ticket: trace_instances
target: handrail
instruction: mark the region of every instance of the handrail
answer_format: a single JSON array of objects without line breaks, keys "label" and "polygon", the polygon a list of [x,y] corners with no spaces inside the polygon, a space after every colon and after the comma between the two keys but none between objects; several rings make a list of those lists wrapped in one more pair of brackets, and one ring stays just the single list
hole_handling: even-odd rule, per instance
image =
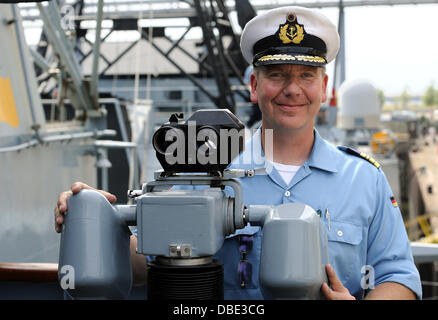
[{"label": "handrail", "polygon": [[0,153],[7,152],[19,151],[36,145],[40,143],[46,143],[60,141],[66,141],[76,139],[83,139],[104,136],[112,136],[116,135],[116,130],[106,129],[105,130],[93,131],[89,131],[73,133],[68,133],[53,135],[49,135],[41,138],[41,141],[36,139],[32,139],[24,143],[16,145],[5,147],[0,148]]},{"label": "handrail", "polygon": [[58,282],[58,263],[18,263],[6,262],[4,263],[0,263],[0,281],[3,282]]}]

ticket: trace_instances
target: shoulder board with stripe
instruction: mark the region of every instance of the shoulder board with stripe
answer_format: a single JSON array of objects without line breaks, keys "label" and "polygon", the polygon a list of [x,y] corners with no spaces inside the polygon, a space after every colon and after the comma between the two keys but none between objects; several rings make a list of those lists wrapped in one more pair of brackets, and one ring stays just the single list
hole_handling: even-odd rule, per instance
[{"label": "shoulder board with stripe", "polygon": [[337,148],[340,150],[352,155],[362,158],[366,160],[372,164],[377,168],[380,168],[381,166],[374,158],[366,154],[367,153],[360,152],[352,148],[343,146],[338,146]]}]

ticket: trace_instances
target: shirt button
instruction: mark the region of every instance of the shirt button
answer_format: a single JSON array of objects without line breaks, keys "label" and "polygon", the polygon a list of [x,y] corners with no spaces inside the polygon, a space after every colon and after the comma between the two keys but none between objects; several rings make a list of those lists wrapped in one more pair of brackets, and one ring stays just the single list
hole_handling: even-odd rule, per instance
[{"label": "shirt button", "polygon": [[290,191],[288,190],[286,190],[284,194],[287,198],[288,197],[290,196]]},{"label": "shirt button", "polygon": [[340,230],[338,230],[337,234],[340,238],[341,237],[343,236],[343,232]]}]

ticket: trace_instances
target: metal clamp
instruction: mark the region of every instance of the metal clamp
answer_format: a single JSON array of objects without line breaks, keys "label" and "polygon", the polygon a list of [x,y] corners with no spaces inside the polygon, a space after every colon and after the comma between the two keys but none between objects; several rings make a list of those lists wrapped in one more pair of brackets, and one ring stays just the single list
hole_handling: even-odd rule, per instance
[{"label": "metal clamp", "polygon": [[172,244],[174,245],[169,245],[169,255],[170,257],[185,258],[189,258],[191,255],[191,246],[187,244]]}]

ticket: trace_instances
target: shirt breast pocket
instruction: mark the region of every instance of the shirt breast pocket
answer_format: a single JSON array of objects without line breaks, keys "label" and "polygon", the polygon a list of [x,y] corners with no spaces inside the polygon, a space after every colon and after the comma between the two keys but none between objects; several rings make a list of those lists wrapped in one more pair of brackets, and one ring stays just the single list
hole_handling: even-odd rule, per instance
[{"label": "shirt breast pocket", "polygon": [[333,220],[329,223],[325,220],[328,243],[329,260],[331,264],[336,272],[338,279],[342,282],[344,286],[347,286],[350,281],[360,281],[360,275],[361,268],[365,261],[361,251],[362,246],[361,245],[363,238],[363,228],[360,226],[350,222]]},{"label": "shirt breast pocket", "polygon": [[362,227],[358,225],[353,224],[349,222],[341,221],[334,221],[332,220],[329,224],[330,227],[327,227],[327,235],[328,241],[333,241],[353,245],[358,245],[362,240]]}]

